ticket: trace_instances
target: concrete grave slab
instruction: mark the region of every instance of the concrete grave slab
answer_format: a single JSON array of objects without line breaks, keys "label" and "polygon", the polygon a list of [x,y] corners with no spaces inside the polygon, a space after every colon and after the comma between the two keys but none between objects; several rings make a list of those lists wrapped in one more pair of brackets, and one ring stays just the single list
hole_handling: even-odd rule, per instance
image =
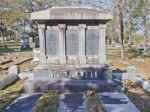
[{"label": "concrete grave slab", "polygon": [[107,111],[108,112],[140,112],[140,111],[129,99],[124,93],[98,93],[98,97],[100,98],[102,103]]},{"label": "concrete grave slab", "polygon": [[18,98],[7,107],[4,111],[5,112],[32,112],[34,107],[38,102],[38,99],[43,95],[39,93],[35,93],[29,94],[30,93],[25,93],[20,97]]},{"label": "concrete grave slab", "polygon": [[60,97],[60,106],[58,110],[58,112],[89,112],[87,111],[86,102],[86,95],[84,94],[61,94]]}]

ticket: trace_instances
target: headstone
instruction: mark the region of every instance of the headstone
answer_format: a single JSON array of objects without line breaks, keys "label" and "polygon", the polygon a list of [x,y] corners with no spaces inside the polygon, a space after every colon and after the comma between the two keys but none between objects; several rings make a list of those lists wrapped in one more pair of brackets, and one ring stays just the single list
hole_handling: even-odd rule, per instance
[{"label": "headstone", "polygon": [[33,37],[29,37],[29,42],[33,42]]},{"label": "headstone", "polygon": [[66,54],[69,55],[78,55],[79,51],[79,37],[78,33],[79,33],[78,29],[68,29],[66,32]]},{"label": "headstone", "polygon": [[0,59],[5,59],[7,57],[5,56],[1,56]]},{"label": "headstone", "polygon": [[129,76],[136,76],[137,74],[137,68],[134,66],[128,66],[127,69],[127,74],[129,74]]},{"label": "headstone", "polygon": [[18,59],[18,57],[16,56],[11,56],[10,59]]},{"label": "headstone", "polygon": [[98,97],[99,97],[103,105],[107,112],[140,112],[140,111],[129,99],[124,93],[109,93],[105,92],[107,93],[98,93]]},{"label": "headstone", "polygon": [[112,40],[111,43],[111,48],[115,47],[115,42],[116,44],[115,40]]},{"label": "headstone", "polygon": [[134,59],[138,62],[144,62],[146,60],[142,59]]},{"label": "headstone", "polygon": [[99,33],[98,29],[88,29],[86,32],[86,55],[98,55],[99,51]]},{"label": "headstone", "polygon": [[20,38],[21,38],[21,50],[30,50],[29,40],[29,36],[26,34],[22,34]]},{"label": "headstone", "polygon": [[39,63],[40,53],[40,48],[34,48],[33,51],[33,61],[30,63],[34,64],[38,64]]},{"label": "headstone", "polygon": [[26,67],[25,72],[29,72],[30,70],[30,68],[28,67]]},{"label": "headstone", "polygon": [[86,95],[84,94],[61,94],[60,97],[60,106],[58,110],[58,112],[88,112],[86,105]]},{"label": "headstone", "polygon": [[109,45],[110,40],[108,38],[106,43],[108,47]]},{"label": "headstone", "polygon": [[8,106],[4,111],[5,112],[33,112],[34,108],[38,102],[39,98],[43,95],[40,93],[25,93],[23,94]]},{"label": "headstone", "polygon": [[58,55],[59,51],[59,34],[58,29],[48,29],[46,32],[46,54],[49,55]]},{"label": "headstone", "polygon": [[35,48],[39,48],[39,36],[35,36],[34,38],[35,42]]},{"label": "headstone", "polygon": [[9,67],[9,74],[18,74],[20,71],[20,67],[17,65],[11,65],[13,66]]}]

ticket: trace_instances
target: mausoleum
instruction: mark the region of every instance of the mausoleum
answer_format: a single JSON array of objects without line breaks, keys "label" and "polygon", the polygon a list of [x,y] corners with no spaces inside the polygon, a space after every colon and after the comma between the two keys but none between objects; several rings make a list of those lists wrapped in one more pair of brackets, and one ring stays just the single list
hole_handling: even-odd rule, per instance
[{"label": "mausoleum", "polygon": [[[38,26],[40,43],[40,62],[39,66],[35,68],[34,79],[44,79],[60,77],[73,77],[73,73],[76,77],[78,75],[84,77],[88,77],[88,74],[89,74],[91,78],[97,78],[100,74],[96,71],[98,70],[103,71],[101,70],[108,69],[106,66],[105,43],[105,39],[106,23],[112,19],[114,15],[110,12],[101,11],[90,8],[64,7],[52,7],[52,8],[45,10],[31,13],[31,18],[32,20],[37,22]],[[93,71],[88,73],[88,72],[88,71],[92,71],[91,70]],[[58,69],[59,73],[57,71]],[[57,72],[55,73],[52,72]]]}]

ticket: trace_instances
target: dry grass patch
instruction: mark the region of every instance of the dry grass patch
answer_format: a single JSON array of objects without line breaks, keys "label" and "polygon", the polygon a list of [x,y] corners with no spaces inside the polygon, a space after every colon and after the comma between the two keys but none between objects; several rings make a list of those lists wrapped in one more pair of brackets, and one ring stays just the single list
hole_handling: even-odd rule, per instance
[{"label": "dry grass patch", "polygon": [[125,93],[134,104],[143,112],[150,112],[150,93],[141,88],[140,86],[136,85],[130,81],[128,80],[122,80],[122,82],[126,85],[126,89]]},{"label": "dry grass patch", "polygon": [[1,112],[11,103],[18,97],[19,97],[21,93],[20,88],[21,84],[25,82],[27,80],[25,79],[17,81],[14,85],[13,85],[9,87],[8,87],[4,90],[0,90],[0,112]]},{"label": "dry grass patch", "polygon": [[52,91],[54,92],[50,92],[40,98],[39,102],[35,107],[33,111],[34,112],[57,112],[59,105],[59,97],[60,93],[56,92]]},{"label": "dry grass patch", "polygon": [[87,98],[87,102],[86,100],[88,111],[91,112],[106,112],[106,111],[103,106],[96,92],[87,92],[86,94]]},{"label": "dry grass patch", "polygon": [[126,71],[127,65],[121,62],[120,63],[120,59],[109,59],[107,60],[111,61],[111,66],[113,73],[120,72],[125,72]]}]

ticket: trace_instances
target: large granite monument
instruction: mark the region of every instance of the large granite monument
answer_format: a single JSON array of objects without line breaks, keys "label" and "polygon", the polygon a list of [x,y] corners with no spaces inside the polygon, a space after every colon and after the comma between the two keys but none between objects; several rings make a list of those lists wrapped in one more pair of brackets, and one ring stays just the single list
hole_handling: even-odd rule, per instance
[{"label": "large granite monument", "polygon": [[[39,33],[40,49],[40,57],[39,64],[34,70],[34,81],[31,81],[25,84],[27,86],[22,86],[26,91],[30,84],[30,90],[37,88],[38,90],[51,89],[64,90],[68,89],[75,90],[98,90],[105,89],[109,90],[113,88],[118,89],[117,82],[112,81],[112,73],[110,68],[106,65],[105,44],[105,39],[106,23],[113,18],[113,14],[110,12],[101,11],[90,8],[60,7],[53,7],[46,10],[31,13],[31,19],[37,22],[38,26]],[[47,81],[49,82],[38,82],[39,81]],[[119,90],[121,86],[119,82]],[[32,87],[36,85],[39,87]],[[107,82],[108,79],[111,82]]]},{"label": "large granite monument", "polygon": [[[86,74],[86,70],[89,71],[88,69],[92,69],[95,73],[93,73],[93,77],[97,78],[96,73],[99,68],[100,72],[103,69],[107,69],[106,65],[105,44],[105,37],[106,23],[112,19],[113,17],[112,13],[108,12],[100,11],[90,8],[69,8],[53,7],[53,8],[42,11],[36,12],[31,13],[31,19],[37,22],[38,24],[40,44],[40,62],[39,66],[35,68],[35,79],[45,79],[53,77],[60,77],[52,74],[53,70],[54,69],[58,69],[65,72],[74,72],[74,75],[77,74]],[[61,73],[66,75],[69,73]],[[85,73],[80,73],[80,71],[84,72]],[[60,76],[61,78],[61,74],[59,74]],[[42,73],[45,72],[44,74]]]}]

